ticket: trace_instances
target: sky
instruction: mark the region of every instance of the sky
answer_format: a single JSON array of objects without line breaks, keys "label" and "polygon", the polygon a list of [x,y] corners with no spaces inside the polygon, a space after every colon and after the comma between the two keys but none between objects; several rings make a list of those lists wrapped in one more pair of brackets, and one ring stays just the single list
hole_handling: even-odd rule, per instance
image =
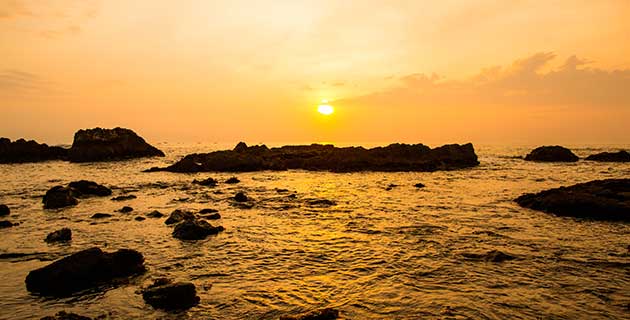
[{"label": "sky", "polygon": [[[82,127],[129,127],[150,141],[187,142],[330,142],[334,143],[375,142],[510,144],[628,144],[630,127],[630,0],[525,0],[363,1],[237,0],[223,1],[203,0],[0,0],[0,136],[33,139],[51,144],[71,142],[74,132]],[[336,109],[332,116],[319,115],[317,107],[324,99]]]}]

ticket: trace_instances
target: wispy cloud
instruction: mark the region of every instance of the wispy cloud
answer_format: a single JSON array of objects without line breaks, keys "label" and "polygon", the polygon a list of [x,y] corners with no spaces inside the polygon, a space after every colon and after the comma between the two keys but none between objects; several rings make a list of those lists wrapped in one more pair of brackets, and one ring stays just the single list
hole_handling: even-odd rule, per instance
[{"label": "wispy cloud", "polygon": [[18,94],[49,90],[52,83],[33,73],[12,69],[7,69],[0,72],[0,93],[5,94]]}]

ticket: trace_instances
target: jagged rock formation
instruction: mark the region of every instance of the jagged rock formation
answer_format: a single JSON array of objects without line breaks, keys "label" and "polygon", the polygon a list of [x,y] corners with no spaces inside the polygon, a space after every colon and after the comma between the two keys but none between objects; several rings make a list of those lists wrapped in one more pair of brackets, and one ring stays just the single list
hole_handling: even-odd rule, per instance
[{"label": "jagged rock formation", "polygon": [[143,157],[164,156],[162,151],[150,145],[142,138],[130,129],[120,128],[109,129],[95,128],[93,129],[78,130],[75,134],[73,143],[68,155],[70,162],[84,162],[107,161],[120,160]]},{"label": "jagged rock formation", "polygon": [[66,160],[68,153],[68,149],[55,146],[51,147],[45,144],[40,144],[32,140],[28,141],[20,139],[13,142],[6,138],[0,138],[0,163],[19,163],[36,162],[52,160]]}]

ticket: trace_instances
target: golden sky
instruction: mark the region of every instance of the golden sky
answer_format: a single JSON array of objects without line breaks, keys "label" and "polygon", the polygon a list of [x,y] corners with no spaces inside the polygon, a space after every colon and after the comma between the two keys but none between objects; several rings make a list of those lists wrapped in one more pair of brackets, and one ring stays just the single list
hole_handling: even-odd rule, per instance
[{"label": "golden sky", "polygon": [[[262,142],[350,142],[499,143],[543,144],[630,143],[630,0],[549,0],[345,1],[319,0],[315,1],[109,0],[0,0],[0,136],[29,138],[50,143],[70,142],[77,128],[122,126],[131,128],[151,141]],[[326,98],[336,111],[329,117],[316,113],[317,105]]]}]

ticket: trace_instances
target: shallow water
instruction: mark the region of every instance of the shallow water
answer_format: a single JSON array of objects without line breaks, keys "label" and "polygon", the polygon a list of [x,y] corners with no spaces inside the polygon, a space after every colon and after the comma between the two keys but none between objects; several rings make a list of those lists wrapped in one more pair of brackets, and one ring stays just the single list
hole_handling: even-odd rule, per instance
[{"label": "shallow water", "polygon": [[[320,307],[336,307],[345,319],[416,319],[420,318],[529,319],[535,318],[564,319],[627,318],[630,311],[630,224],[588,221],[558,217],[518,207],[512,200],[520,194],[597,179],[630,177],[630,165],[582,161],[571,164],[530,163],[512,157],[525,154],[531,147],[477,146],[481,165],[473,169],[427,173],[337,173],[293,171],[236,174],[242,182],[235,185],[219,184],[215,189],[192,184],[192,180],[213,177],[223,182],[232,174],[214,173],[188,174],[139,172],[147,168],[171,163],[186,153],[207,151],[227,146],[158,144],[169,156],[163,158],[92,164],[74,164],[58,161],[34,164],[0,165],[0,201],[13,209],[9,219],[21,225],[0,230],[0,253],[33,253],[37,255],[0,260],[0,319],[33,319],[65,309],[91,316],[107,313],[113,318],[240,319],[273,319],[284,314]],[[125,247],[143,252],[149,272],[124,284],[62,299],[43,298],[28,294],[23,283],[28,272],[60,257],[95,245],[110,251]],[[167,214],[176,209],[217,208],[223,217],[209,222],[225,226],[226,231],[202,241],[181,241],[171,237],[172,227],[164,225],[164,219],[133,220],[155,209]],[[202,302],[197,307],[176,314],[157,311],[144,303],[137,290],[161,276],[195,283]],[[107,198],[82,199],[76,207],[60,210],[42,210],[41,197],[49,187],[81,179],[93,180],[112,188],[115,196],[131,192],[139,198],[118,203]],[[465,259],[461,254],[483,252],[494,249],[518,256],[517,260],[496,263]],[[69,244],[48,244],[43,241],[47,233],[62,227],[71,227],[74,239]],[[228,199],[238,191],[244,191],[255,200],[252,209],[238,208]],[[579,157],[616,147],[572,146]],[[112,213],[115,217],[96,221],[89,217],[96,212]],[[330,207],[310,204],[315,199],[335,200],[336,205]],[[124,204],[134,207],[133,213],[116,213]],[[413,186],[420,181],[427,186],[419,190]],[[389,184],[398,185],[387,192]]]}]

